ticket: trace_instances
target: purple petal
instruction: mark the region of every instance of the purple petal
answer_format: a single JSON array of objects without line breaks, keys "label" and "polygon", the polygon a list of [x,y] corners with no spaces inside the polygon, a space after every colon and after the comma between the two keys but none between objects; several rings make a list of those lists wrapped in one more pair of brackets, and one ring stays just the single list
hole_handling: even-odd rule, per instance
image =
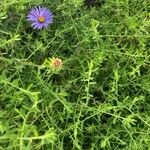
[{"label": "purple petal", "polygon": [[46,7],[42,7],[41,9],[40,7],[40,15],[43,16],[46,12],[48,9]]},{"label": "purple petal", "polygon": [[32,21],[38,21],[38,18],[31,14],[30,13],[27,17],[27,20]]},{"label": "purple petal", "polygon": [[33,8],[30,12],[30,14],[35,15],[33,16],[38,17],[39,15],[39,10],[38,12],[37,8]]},{"label": "purple petal", "polygon": [[42,26],[39,24],[35,22],[34,24],[33,22],[31,26],[35,29],[42,29]]}]

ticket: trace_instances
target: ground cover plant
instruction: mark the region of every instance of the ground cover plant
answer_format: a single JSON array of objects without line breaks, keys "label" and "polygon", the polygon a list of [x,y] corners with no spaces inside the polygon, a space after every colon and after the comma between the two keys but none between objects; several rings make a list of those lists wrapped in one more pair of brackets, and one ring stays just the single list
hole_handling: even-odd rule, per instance
[{"label": "ground cover plant", "polygon": [[[146,150],[150,149],[150,47],[150,1],[146,0],[46,0],[1,0],[0,3],[0,150]],[[43,25],[45,18],[42,16],[45,12],[48,21]],[[35,15],[39,22],[35,22]],[[37,11],[31,11],[36,8]],[[32,18],[29,14],[33,14]]]}]

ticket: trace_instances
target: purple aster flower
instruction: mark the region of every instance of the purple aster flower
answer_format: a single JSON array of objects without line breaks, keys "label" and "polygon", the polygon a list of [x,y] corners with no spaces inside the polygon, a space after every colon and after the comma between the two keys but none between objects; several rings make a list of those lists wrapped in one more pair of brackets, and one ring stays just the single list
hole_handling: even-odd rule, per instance
[{"label": "purple aster flower", "polygon": [[35,29],[41,29],[45,27],[47,28],[49,24],[53,22],[53,16],[51,12],[48,8],[44,7],[39,7],[41,6],[37,7],[36,7],[32,9],[29,13],[27,17],[27,20],[31,22],[32,23],[31,26]]}]

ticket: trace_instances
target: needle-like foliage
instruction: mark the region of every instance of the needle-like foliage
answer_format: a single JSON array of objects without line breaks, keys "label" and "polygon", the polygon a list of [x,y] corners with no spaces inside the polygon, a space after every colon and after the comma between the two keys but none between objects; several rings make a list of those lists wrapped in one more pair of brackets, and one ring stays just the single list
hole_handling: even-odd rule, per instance
[{"label": "needle-like foliage", "polygon": [[[148,0],[106,0],[98,6],[98,0],[88,9],[83,0],[17,0],[1,0],[0,3],[0,150],[146,150],[150,149],[150,63],[150,23],[149,19],[150,3]],[[53,23],[47,28],[40,30],[34,30],[26,17],[32,9],[39,6],[46,9],[53,11]],[[38,21],[43,22],[43,18],[41,16]]]}]

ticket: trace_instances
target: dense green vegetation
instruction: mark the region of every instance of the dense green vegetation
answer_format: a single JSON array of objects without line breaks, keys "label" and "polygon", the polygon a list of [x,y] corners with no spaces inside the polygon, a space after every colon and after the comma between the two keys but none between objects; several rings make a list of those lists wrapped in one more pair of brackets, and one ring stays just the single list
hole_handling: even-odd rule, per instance
[{"label": "dense green vegetation", "polygon": [[[97,2],[90,7],[85,5],[83,0],[1,0],[0,3],[0,150],[150,150],[150,0],[105,0]],[[38,30],[34,30],[31,25],[27,20],[27,15],[33,6],[47,6],[53,12],[54,18],[53,24],[49,25],[48,29]],[[63,65],[61,69],[57,70],[51,68],[51,58],[58,58],[63,61]]]}]

